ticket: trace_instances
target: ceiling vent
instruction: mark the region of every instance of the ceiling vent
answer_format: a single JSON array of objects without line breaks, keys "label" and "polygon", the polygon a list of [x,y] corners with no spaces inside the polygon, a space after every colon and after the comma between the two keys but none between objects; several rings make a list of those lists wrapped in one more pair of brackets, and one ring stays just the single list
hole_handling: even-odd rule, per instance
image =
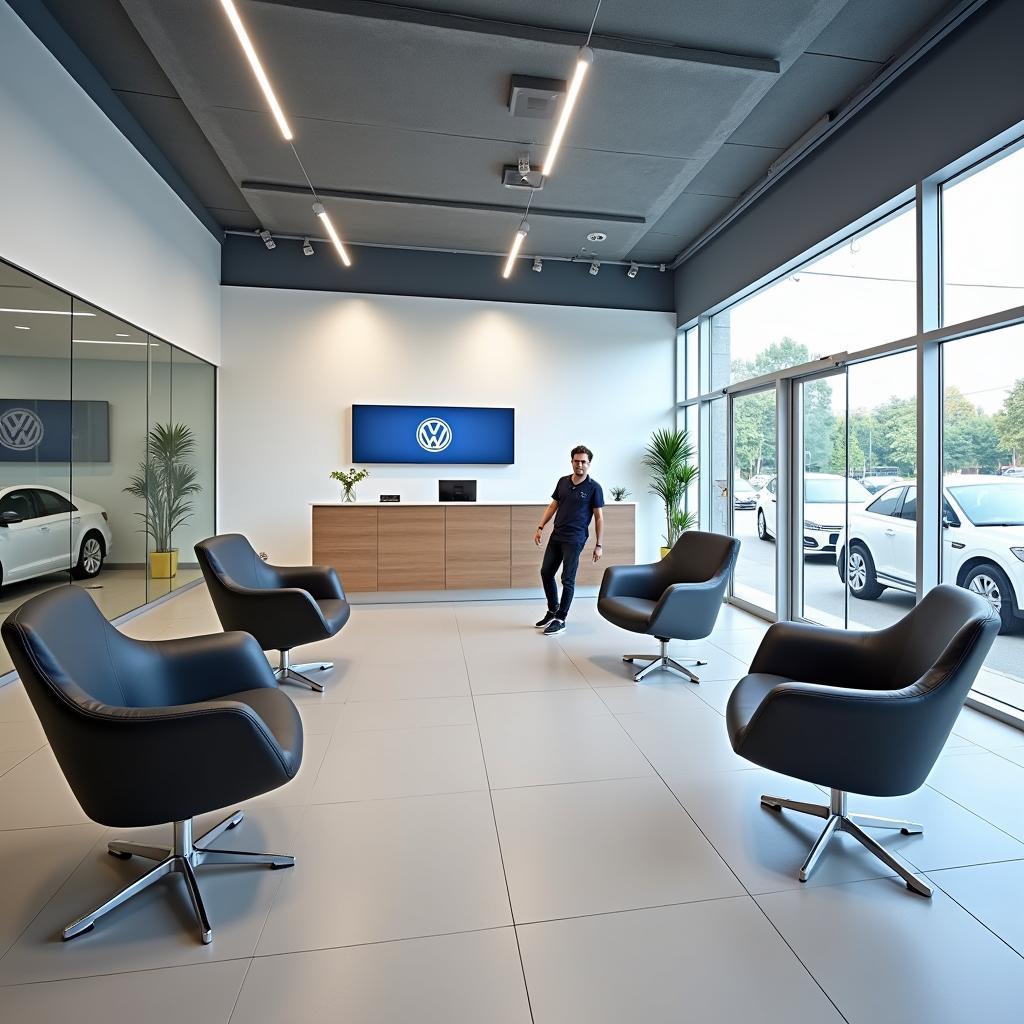
[{"label": "ceiling vent", "polygon": [[566,82],[563,80],[521,75],[512,75],[508,107],[511,114],[517,117],[546,120],[551,120],[555,118],[566,90]]},{"label": "ceiling vent", "polygon": [[528,191],[543,189],[544,180],[540,167],[531,167],[528,173],[523,173],[518,165],[504,165],[502,175],[502,184],[507,188]]}]

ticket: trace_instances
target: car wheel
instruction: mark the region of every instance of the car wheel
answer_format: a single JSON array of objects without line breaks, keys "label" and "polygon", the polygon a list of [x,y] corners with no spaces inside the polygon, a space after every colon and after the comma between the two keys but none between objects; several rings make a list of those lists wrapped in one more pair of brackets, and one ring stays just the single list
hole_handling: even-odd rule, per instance
[{"label": "car wheel", "polygon": [[102,568],[105,555],[103,541],[97,533],[89,533],[82,540],[78,562],[71,570],[74,579],[88,579],[97,576]]},{"label": "car wheel", "polygon": [[769,541],[770,537],[767,529],[766,520],[763,509],[758,509],[757,518],[757,533],[759,538],[763,541]]},{"label": "car wheel", "polygon": [[1000,619],[999,633],[1003,635],[1014,631],[1017,627],[1011,584],[1001,569],[990,563],[983,563],[973,567],[965,576],[962,586],[987,600]]},{"label": "car wheel", "polygon": [[851,543],[846,561],[846,577],[844,581],[848,583],[851,595],[864,600],[874,600],[878,598],[885,588],[878,583],[872,556],[865,546],[858,543]]}]

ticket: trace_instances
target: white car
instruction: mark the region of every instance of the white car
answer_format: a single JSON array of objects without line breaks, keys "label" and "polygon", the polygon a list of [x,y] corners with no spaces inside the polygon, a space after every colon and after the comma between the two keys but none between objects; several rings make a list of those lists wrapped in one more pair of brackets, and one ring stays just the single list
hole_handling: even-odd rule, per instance
[{"label": "white car", "polygon": [[[857,480],[834,474],[807,472],[804,477],[804,529],[803,544],[805,554],[833,554],[846,518],[845,509],[848,502],[852,513],[870,500],[871,495]],[[768,541],[776,536],[777,477],[772,477],[759,494],[757,506],[757,530],[759,538]]]},{"label": "white car", "polygon": [[[1024,480],[997,476],[955,475],[944,480],[942,548],[943,552],[942,578],[985,596],[1001,619],[1000,633],[1012,632],[1024,616]],[[844,538],[840,538],[837,560],[839,575],[844,581],[848,570],[851,595],[866,600],[876,599],[887,587],[914,593],[916,558],[916,484],[905,482],[880,492],[866,508],[850,517],[850,538],[848,555]]]},{"label": "white car", "polygon": [[106,511],[97,504],[83,500],[58,489],[34,485],[16,485],[0,488],[0,585],[29,579],[49,573],[69,570],[76,579],[92,578],[98,574],[111,550],[112,538]]}]

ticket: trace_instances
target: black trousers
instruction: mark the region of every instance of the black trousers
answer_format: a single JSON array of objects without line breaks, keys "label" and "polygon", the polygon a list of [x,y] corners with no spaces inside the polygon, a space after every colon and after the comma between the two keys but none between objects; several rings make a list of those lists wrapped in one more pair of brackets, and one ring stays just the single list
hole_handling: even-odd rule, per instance
[{"label": "black trousers", "polygon": [[[567,616],[574,595],[575,581],[579,559],[585,542],[562,541],[551,538],[548,543],[545,551],[541,568],[541,576],[549,610],[554,612],[557,618],[564,621]],[[562,566],[562,594],[560,602],[555,577],[560,565]]]}]

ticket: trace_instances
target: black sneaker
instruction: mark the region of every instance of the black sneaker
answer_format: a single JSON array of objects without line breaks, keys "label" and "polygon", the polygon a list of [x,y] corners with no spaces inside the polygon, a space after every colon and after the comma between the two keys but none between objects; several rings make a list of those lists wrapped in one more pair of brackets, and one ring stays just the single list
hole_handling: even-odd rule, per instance
[{"label": "black sneaker", "polygon": [[543,635],[548,636],[558,635],[565,630],[566,626],[564,621],[553,617],[547,626],[543,631]]},{"label": "black sneaker", "polygon": [[542,628],[548,625],[556,617],[554,612],[547,611],[541,620],[535,623],[535,628]]}]

